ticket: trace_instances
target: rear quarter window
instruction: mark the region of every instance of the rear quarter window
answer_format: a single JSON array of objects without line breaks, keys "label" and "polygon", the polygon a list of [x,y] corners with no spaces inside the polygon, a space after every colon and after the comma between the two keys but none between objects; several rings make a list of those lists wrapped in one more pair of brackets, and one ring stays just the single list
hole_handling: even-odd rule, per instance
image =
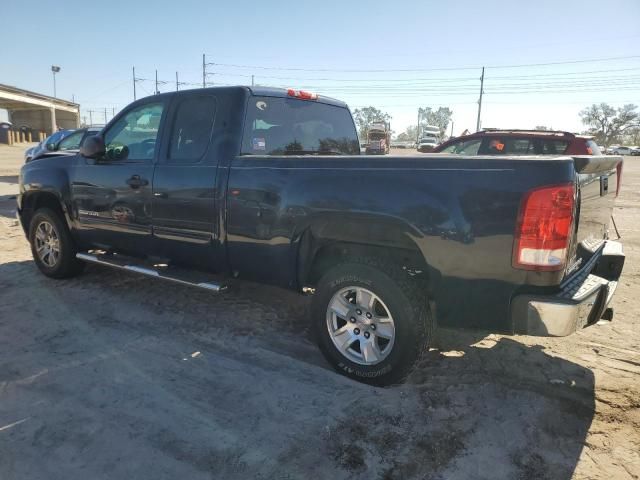
[{"label": "rear quarter window", "polygon": [[500,155],[561,155],[567,150],[569,143],[567,140],[553,138],[535,137],[525,137],[505,136],[501,137],[495,136],[489,136],[484,139],[483,147],[479,150],[481,154]]},{"label": "rear quarter window", "polygon": [[600,148],[595,141],[594,141],[590,139],[586,141],[587,153],[591,155],[602,155],[602,152]]},{"label": "rear quarter window", "polygon": [[359,143],[354,123],[348,108],[325,104],[320,102],[278,97],[261,97],[253,96],[249,98],[243,137],[242,155],[272,155],[337,154],[356,155],[360,153]]}]

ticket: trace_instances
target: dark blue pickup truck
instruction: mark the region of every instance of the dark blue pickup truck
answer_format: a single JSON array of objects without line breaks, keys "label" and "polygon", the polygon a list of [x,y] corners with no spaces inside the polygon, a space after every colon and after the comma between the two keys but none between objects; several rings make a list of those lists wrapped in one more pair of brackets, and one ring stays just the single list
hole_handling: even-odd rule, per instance
[{"label": "dark blue pickup truck", "polygon": [[96,136],[87,138],[78,154],[47,158],[27,163],[21,171],[18,213],[38,268],[48,277],[63,278],[78,274],[87,261],[219,292],[240,277],[312,294],[311,322],[322,352],[338,371],[360,380],[381,385],[402,381],[428,345],[436,325],[478,328],[498,332],[561,336],[613,316],[609,304],[625,261],[620,243],[609,240],[609,222],[621,178],[621,157],[589,156],[506,157],[435,154],[412,156],[361,156],[354,122],[345,103],[301,91],[242,87],[225,87],[162,94],[136,101],[121,112]]}]

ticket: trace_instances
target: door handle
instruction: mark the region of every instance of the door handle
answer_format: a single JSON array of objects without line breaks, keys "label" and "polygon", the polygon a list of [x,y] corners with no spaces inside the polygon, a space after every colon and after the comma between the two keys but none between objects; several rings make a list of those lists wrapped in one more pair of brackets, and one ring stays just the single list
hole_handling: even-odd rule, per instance
[{"label": "door handle", "polygon": [[148,185],[149,181],[143,178],[142,178],[138,175],[132,175],[126,182],[130,187],[135,189],[144,186]]},{"label": "door handle", "polygon": [[165,192],[154,192],[153,195],[154,197],[159,198],[168,198],[168,194]]}]

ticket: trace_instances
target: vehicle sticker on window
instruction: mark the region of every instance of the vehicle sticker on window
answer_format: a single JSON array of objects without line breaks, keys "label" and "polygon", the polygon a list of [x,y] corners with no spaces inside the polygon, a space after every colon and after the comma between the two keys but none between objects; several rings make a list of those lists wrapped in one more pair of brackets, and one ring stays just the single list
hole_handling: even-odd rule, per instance
[{"label": "vehicle sticker on window", "polygon": [[266,150],[266,142],[264,138],[253,138],[253,150]]},{"label": "vehicle sticker on window", "polygon": [[262,111],[266,110],[268,106],[267,103],[267,102],[261,100],[256,102],[256,108]]}]

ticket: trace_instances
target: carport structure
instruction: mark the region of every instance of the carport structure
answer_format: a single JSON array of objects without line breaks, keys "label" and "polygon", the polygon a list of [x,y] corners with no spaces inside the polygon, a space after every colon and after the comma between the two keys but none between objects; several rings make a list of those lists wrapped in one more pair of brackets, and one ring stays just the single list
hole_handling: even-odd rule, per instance
[{"label": "carport structure", "polygon": [[59,128],[64,129],[79,128],[80,105],[75,103],[11,86],[0,84],[0,108],[8,110],[9,114],[9,120],[15,129],[27,125],[33,132],[44,131],[48,136]]}]

